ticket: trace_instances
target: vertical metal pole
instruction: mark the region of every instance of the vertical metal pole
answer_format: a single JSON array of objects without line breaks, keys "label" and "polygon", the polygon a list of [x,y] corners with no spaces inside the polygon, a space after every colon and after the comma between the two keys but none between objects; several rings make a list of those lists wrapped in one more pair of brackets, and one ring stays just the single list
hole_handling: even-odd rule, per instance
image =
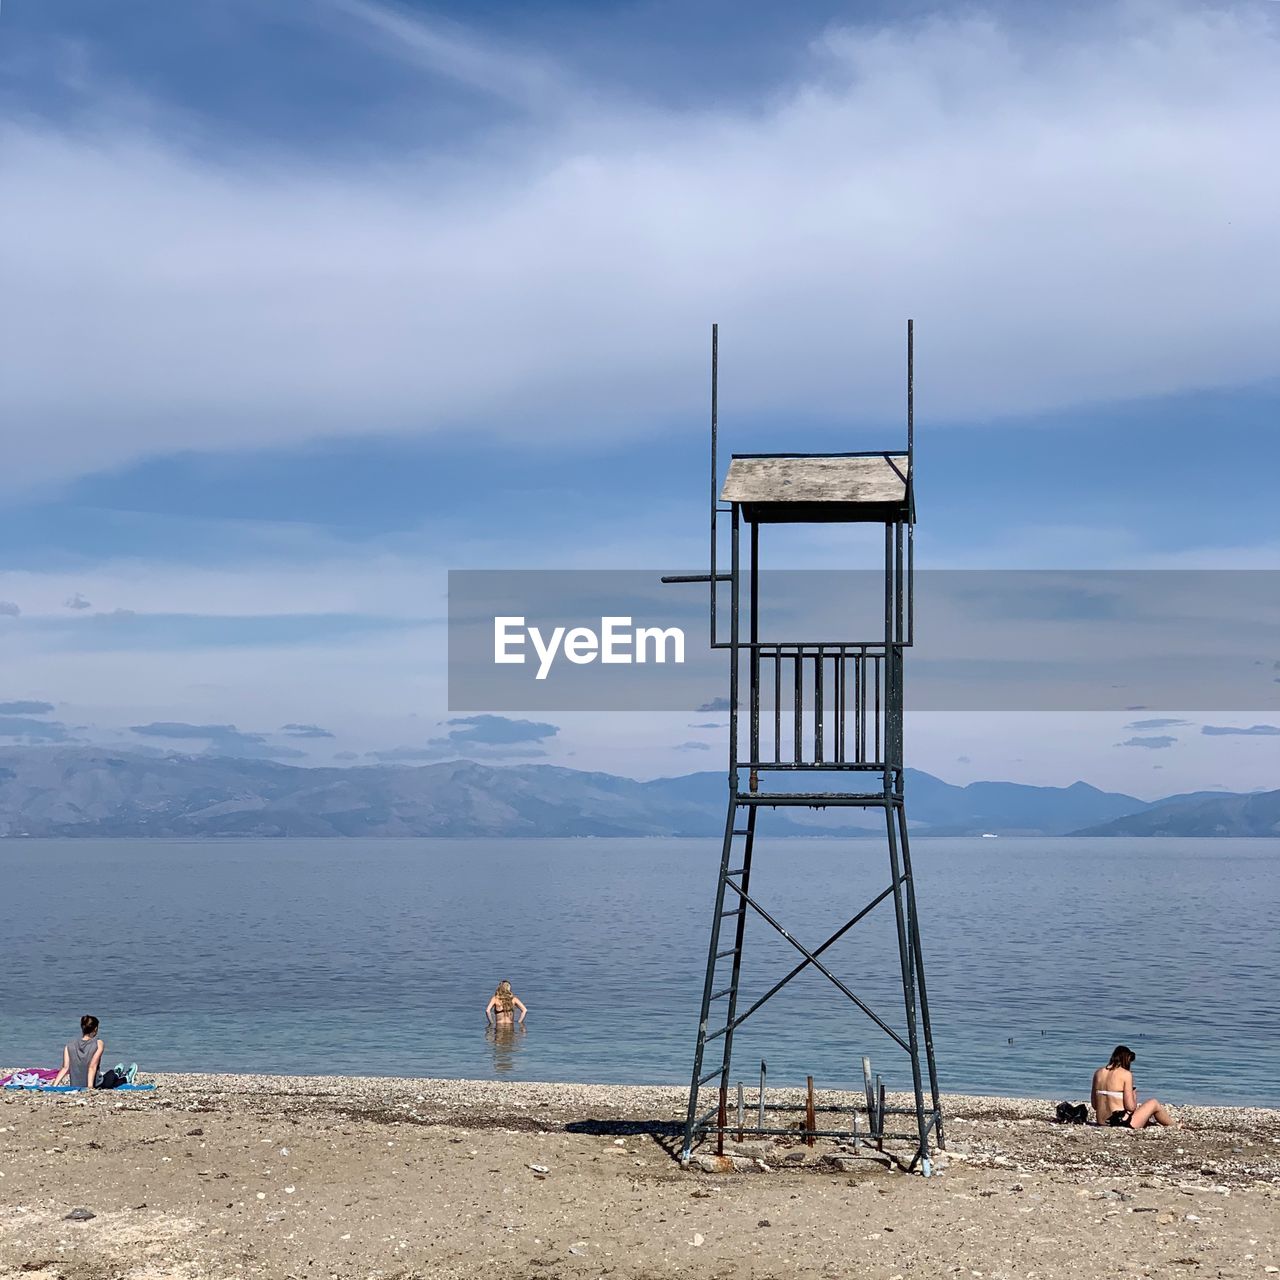
[{"label": "vertical metal pole", "polygon": [[760,1081],[758,1101],[758,1127],[763,1129],[765,1121],[765,1094],[767,1067],[766,1061],[762,1058],[760,1066]]},{"label": "vertical metal pole", "polygon": [[711,376],[711,439],[710,484],[711,513],[710,528],[710,630],[712,647],[716,645],[717,597],[717,512],[719,499],[717,450],[718,444],[718,324],[712,324]]},{"label": "vertical metal pole", "polygon": [[749,630],[751,646],[749,661],[750,695],[750,761],[749,788],[752,793],[757,791],[759,782],[756,764],[760,759],[760,679],[759,634],[759,525],[753,521],[750,525],[750,601]]},{"label": "vertical metal pole", "polygon": [[737,1140],[740,1144],[744,1139],[745,1107],[744,1090],[742,1081],[737,1082],[737,1117],[738,1125]]},{"label": "vertical metal pole", "polygon": [[[891,523],[885,523],[884,575],[884,606],[885,710],[884,747],[880,753],[879,759],[882,765],[882,791],[887,800],[890,789],[889,773],[892,753],[890,744],[893,734],[892,717],[893,711],[891,695],[894,616],[893,575],[893,544]],[[877,684],[877,697],[879,697],[879,688]]]},{"label": "vertical metal pole", "polygon": [[774,652],[774,679],[773,683],[774,695],[774,763],[780,763],[781,759],[781,651],[778,647]]},{"label": "vertical metal pole", "polygon": [[806,1119],[806,1142],[808,1146],[813,1147],[815,1143],[816,1115],[814,1092],[814,1084],[813,1075],[808,1075],[807,1080]]},{"label": "vertical metal pole", "polygon": [[[910,317],[907,321],[907,441],[908,461],[913,460],[914,431],[914,321]],[[907,473],[910,479],[911,473]]]},{"label": "vertical metal pole", "polygon": [[914,643],[914,524],[910,522],[907,526],[906,592],[906,612],[907,618],[905,644],[911,647]]},{"label": "vertical metal pole", "polygon": [[738,700],[740,645],[740,506],[735,502],[732,506],[731,543],[731,601],[730,668],[729,777],[731,804],[738,792]]},{"label": "vertical metal pole", "polygon": [[873,734],[873,743],[875,750],[874,760],[883,765],[885,753],[883,747],[883,739],[881,719],[881,696],[885,655],[873,655],[872,665],[873,671],[874,715]]},{"label": "vertical metal pole", "polygon": [[835,762],[845,764],[845,692],[846,655],[842,646],[837,653],[834,668],[834,687],[833,694],[836,723]]},{"label": "vertical metal pole", "polygon": [[914,534],[915,512],[914,489],[915,476],[914,459],[914,321],[908,318],[907,327],[907,451],[908,455],[907,486],[908,525],[907,536],[907,644],[911,646],[914,642]]},{"label": "vertical metal pole", "polygon": [[862,1066],[866,1098],[869,1129],[873,1134],[876,1128],[875,1117],[875,1102],[872,1079],[871,1062],[869,1056],[862,1056]]},{"label": "vertical metal pole", "polygon": [[815,763],[824,763],[824,730],[824,650],[819,646],[815,659],[815,700],[814,725]]},{"label": "vertical metal pole", "polygon": [[797,647],[794,657],[794,704],[793,708],[794,728],[794,763],[799,764],[802,760],[803,730],[802,726],[803,714],[803,660],[801,648]]},{"label": "vertical metal pole", "polygon": [[865,763],[866,731],[865,717],[867,656],[865,649],[860,649],[855,656],[854,683],[855,763]]},{"label": "vertical metal pole", "polygon": [[893,688],[892,693],[893,709],[891,716],[894,727],[894,739],[893,763],[900,772],[903,766],[905,709],[904,700],[903,669],[905,628],[904,623],[904,559],[903,526],[900,521],[895,523],[895,563],[894,570],[895,592],[895,638],[893,648]]},{"label": "vertical metal pole", "polygon": [[875,1083],[876,1113],[876,1138],[878,1150],[883,1151],[885,1111],[885,1089],[881,1076],[877,1073]]},{"label": "vertical metal pole", "polygon": [[904,544],[903,539],[904,529],[901,520],[894,523],[894,546],[895,554],[894,575],[895,643],[900,646],[905,639],[904,608],[905,604],[904,589]]}]

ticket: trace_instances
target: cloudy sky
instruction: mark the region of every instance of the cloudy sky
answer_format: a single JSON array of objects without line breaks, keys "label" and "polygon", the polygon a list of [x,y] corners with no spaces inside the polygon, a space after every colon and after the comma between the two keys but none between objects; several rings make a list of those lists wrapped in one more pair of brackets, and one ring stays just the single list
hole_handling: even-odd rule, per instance
[{"label": "cloudy sky", "polygon": [[[443,758],[540,759],[644,775],[720,767],[723,734],[706,715],[574,715],[476,719],[447,708],[443,619],[448,568],[695,568],[704,561],[706,354],[709,321],[721,323],[723,431],[731,449],[856,449],[900,444],[902,318],[918,322],[919,560],[937,568],[1280,568],[1274,480],[1280,469],[1280,171],[1269,161],[1280,126],[1280,3],[941,6],[744,0],[399,4],[368,0],[198,0],[194,3],[7,0],[0,12],[0,414],[0,743],[90,742],[317,762]],[[1276,785],[1277,713],[1181,714],[1177,707],[1139,717],[931,714],[911,728],[913,763],[949,779],[1085,780],[1150,795],[1194,787]],[[830,545],[795,543],[799,563],[834,563]]]}]

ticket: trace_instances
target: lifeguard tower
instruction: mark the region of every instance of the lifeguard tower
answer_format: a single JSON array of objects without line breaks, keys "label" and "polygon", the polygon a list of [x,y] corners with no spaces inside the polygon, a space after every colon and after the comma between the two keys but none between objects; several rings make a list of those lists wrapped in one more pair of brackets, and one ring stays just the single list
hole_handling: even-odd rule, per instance
[{"label": "lifeguard tower", "polygon": [[[910,1165],[930,1173],[930,1138],[941,1148],[944,1140],[905,808],[903,765],[903,657],[913,640],[914,415],[913,324],[907,322],[907,425],[905,450],[817,455],[801,454],[733,455],[721,488],[718,465],[718,326],[712,332],[710,573],[667,577],[664,581],[710,583],[712,647],[729,653],[729,759],[727,812],[682,1150],[686,1162],[699,1142],[713,1136],[722,1155],[726,1136],[789,1135],[859,1137],[857,1113],[824,1126],[811,1090],[803,1124],[788,1123],[783,1103],[766,1107],[764,1069],[749,1124],[740,1084],[731,1117],[729,1099],[734,1033],[804,970],[814,968],[909,1057],[914,1106],[890,1108],[864,1057],[866,1116],[860,1136],[882,1146],[886,1139],[906,1140],[914,1150]],[[890,883],[830,936],[810,947],[751,895],[751,876],[759,810],[794,806],[883,810]],[[860,640],[761,639],[760,531],[770,525],[834,523],[883,526],[883,629]],[[887,900],[894,914],[904,1017],[880,1015],[821,959],[832,945]],[[746,1005],[739,987],[749,917],[777,931],[800,956],[794,968]],[[718,556],[721,517],[729,518],[729,572]],[[909,1132],[892,1132],[890,1123],[913,1116]],[[720,615],[727,585],[728,635],[724,637]]]}]

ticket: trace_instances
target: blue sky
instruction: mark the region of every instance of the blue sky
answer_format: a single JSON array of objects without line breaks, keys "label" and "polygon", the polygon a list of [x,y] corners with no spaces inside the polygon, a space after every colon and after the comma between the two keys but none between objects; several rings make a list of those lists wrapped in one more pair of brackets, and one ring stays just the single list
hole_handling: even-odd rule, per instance
[{"label": "blue sky", "polygon": [[[719,764],[720,737],[676,718],[566,716],[534,746],[444,724],[443,575],[449,567],[694,567],[703,559],[707,326],[722,323],[722,423],[731,449],[857,449],[901,442],[901,320],[917,317],[920,558],[931,566],[1280,568],[1273,493],[1280,462],[1280,176],[1265,162],[1280,123],[1280,4],[931,7],[923,4],[384,4],[369,0],[240,0],[189,4],[8,1],[0,12],[0,158],[6,177],[0,394],[9,457],[0,473],[0,699],[45,701],[69,740],[274,754],[292,761],[364,760],[449,746],[499,760],[503,751],[648,775]],[[932,717],[912,738],[918,765],[947,777],[1096,782],[1149,794],[1195,786],[1268,784],[1280,760],[1269,734],[1203,735],[1197,721],[1135,748],[1119,717],[991,718]],[[158,723],[202,730],[187,740],[135,729]],[[831,556],[822,541],[795,550],[806,564]],[[330,739],[284,731],[287,724],[323,727]],[[7,742],[40,735],[14,720]]]}]

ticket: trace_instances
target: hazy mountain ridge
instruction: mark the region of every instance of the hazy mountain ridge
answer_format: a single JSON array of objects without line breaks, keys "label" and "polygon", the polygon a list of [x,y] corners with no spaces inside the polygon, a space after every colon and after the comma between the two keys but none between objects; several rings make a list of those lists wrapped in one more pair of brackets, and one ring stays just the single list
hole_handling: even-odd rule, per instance
[{"label": "hazy mountain ridge", "polygon": [[1239,836],[1257,837],[1280,836],[1280,790],[1243,795],[1221,794],[1205,798],[1201,795],[1191,799],[1175,798],[1157,803],[1139,812],[1082,830],[1080,835],[1129,836],[1183,836],[1194,837]]},{"label": "hazy mountain ridge", "polygon": [[[462,760],[418,766],[304,767],[242,758],[129,754],[90,747],[0,749],[0,836],[198,837],[463,836],[717,836],[723,831],[726,781],[721,771],[645,781],[548,765],[491,766]],[[921,771],[906,771],[911,827],[923,834],[1276,834],[1280,793],[1175,797],[1153,804],[1079,783],[1057,789],[994,781],[955,786]],[[768,831],[782,835],[871,833],[882,829],[875,811],[769,813]]]}]

